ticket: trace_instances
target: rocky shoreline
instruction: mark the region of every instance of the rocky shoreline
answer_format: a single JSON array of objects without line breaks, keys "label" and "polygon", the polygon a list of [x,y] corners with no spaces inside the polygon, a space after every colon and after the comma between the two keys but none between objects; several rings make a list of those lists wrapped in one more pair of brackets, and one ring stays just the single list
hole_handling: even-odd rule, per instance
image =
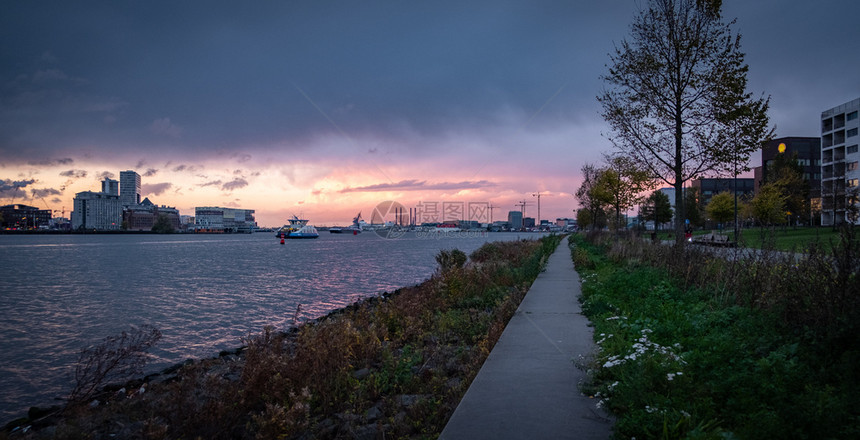
[{"label": "rocky shoreline", "polygon": [[440,267],[436,274],[424,283],[360,301],[281,333],[269,328],[243,341],[243,346],[208,359],[190,360],[126,383],[105,386],[87,401],[61,407],[31,408],[27,416],[6,424],[0,438],[32,439],[57,438],[340,438],[424,437],[438,435],[509,320],[559,238],[501,243],[490,243],[472,253],[469,263],[460,251],[443,252],[437,257]]}]

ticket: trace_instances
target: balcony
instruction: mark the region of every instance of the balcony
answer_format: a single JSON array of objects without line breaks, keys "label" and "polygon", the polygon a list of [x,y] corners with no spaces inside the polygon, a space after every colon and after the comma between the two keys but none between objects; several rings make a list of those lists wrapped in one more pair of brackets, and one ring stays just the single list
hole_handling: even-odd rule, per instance
[{"label": "balcony", "polygon": [[822,145],[822,148],[828,148],[832,146],[833,144],[833,134],[828,134],[823,136],[822,137],[821,141]]},{"label": "balcony", "polygon": [[845,115],[846,114],[843,113],[836,115],[833,118],[833,129],[837,129],[841,128],[845,126]]},{"label": "balcony", "polygon": [[833,145],[837,145],[846,143],[845,142],[845,132],[844,130],[840,130],[833,133]]}]

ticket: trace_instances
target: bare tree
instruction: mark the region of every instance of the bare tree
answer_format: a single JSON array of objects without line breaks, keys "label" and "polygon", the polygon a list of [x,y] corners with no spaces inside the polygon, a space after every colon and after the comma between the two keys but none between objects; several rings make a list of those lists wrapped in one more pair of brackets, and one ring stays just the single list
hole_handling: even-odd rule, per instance
[{"label": "bare tree", "polygon": [[610,139],[618,149],[645,166],[656,176],[675,188],[676,212],[675,227],[677,243],[683,242],[685,215],[683,187],[686,182],[707,172],[743,168],[752,152],[771,135],[767,113],[770,98],[754,98],[746,90],[747,66],[740,48],[740,36],[733,33],[730,26],[735,22],[724,23],[720,16],[721,0],[650,0],[646,9],[641,10],[631,27],[631,37],[622,41],[610,56],[612,63],[603,79],[610,86],[598,99],[603,107],[603,116],[613,129]]}]

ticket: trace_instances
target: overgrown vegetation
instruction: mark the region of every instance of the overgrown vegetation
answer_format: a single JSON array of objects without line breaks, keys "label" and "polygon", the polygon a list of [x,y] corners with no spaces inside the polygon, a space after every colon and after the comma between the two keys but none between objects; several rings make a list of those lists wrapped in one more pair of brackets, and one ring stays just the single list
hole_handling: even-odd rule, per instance
[{"label": "overgrown vegetation", "polygon": [[860,248],[852,230],[846,229],[832,254],[813,245],[801,254],[748,250],[724,251],[722,258],[691,246],[664,246],[594,234],[588,239],[576,237],[571,255],[582,278],[583,309],[594,324],[599,350],[592,366],[592,381],[584,388],[617,415],[615,437],[621,438],[860,438],[860,369],[856,368],[860,359],[860,285],[856,282],[860,265]]},{"label": "overgrown vegetation", "polygon": [[268,327],[260,334],[247,337],[242,351],[222,354],[219,358],[186,363],[174,373],[150,377],[145,394],[118,393],[115,399],[98,407],[83,407],[51,427],[26,434],[32,437],[77,438],[209,438],[436,438],[442,429],[533,281],[561,239],[557,235],[537,241],[498,242],[486,244],[468,257],[459,250],[446,251],[438,255],[439,269],[427,282],[375,298],[370,298],[284,333]]},{"label": "overgrown vegetation", "polygon": [[121,333],[115,336],[106,337],[100,344],[81,350],[75,373],[75,379],[76,383],[69,395],[68,400],[71,404],[81,403],[91,398],[96,391],[111,382],[126,381],[143,374],[143,369],[148,359],[147,351],[159,341],[162,335],[159,330],[149,325],[143,325]]}]

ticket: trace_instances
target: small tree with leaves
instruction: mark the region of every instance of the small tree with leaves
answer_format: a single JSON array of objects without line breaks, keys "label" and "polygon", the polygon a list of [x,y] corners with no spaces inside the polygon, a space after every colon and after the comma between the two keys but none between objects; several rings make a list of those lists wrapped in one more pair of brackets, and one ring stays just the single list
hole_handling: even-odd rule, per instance
[{"label": "small tree with leaves", "polygon": [[167,215],[163,214],[160,214],[157,219],[151,230],[154,232],[163,234],[176,232],[169,219]]},{"label": "small tree with leaves", "polygon": [[785,196],[782,192],[779,187],[773,184],[765,184],[760,188],[759,193],[750,201],[750,209],[753,216],[762,226],[770,226],[782,224],[786,222],[785,201]]},{"label": "small tree with leaves", "polygon": [[[593,229],[599,227],[599,221],[603,215],[602,201],[597,186],[598,180],[602,170],[592,164],[584,164],[581,169],[581,174],[583,178],[583,182],[575,192],[575,196],[579,202],[580,208],[578,212],[578,225],[583,229],[589,224]],[[587,216],[582,219],[586,221],[582,223],[579,220],[580,215],[586,215],[583,211],[587,211]]]},{"label": "small tree with leaves", "polygon": [[664,223],[669,222],[672,218],[673,214],[673,210],[670,203],[668,195],[667,195],[661,191],[654,191],[643,203],[640,208],[643,218],[647,221],[653,221],[655,225],[655,231],[659,230],[659,226]]},{"label": "small tree with leaves", "polygon": [[809,181],[803,178],[803,167],[799,164],[797,153],[791,156],[781,153],[774,158],[772,164],[767,168],[766,182],[776,185],[785,198],[785,208],[790,217],[797,219],[805,219],[809,217],[811,207],[809,196]]},{"label": "small tree with leaves", "polygon": [[706,207],[706,211],[711,219],[719,224],[726,223],[734,218],[734,195],[728,191],[723,191],[713,196]]},{"label": "small tree with leaves", "polygon": [[606,166],[600,170],[592,194],[605,206],[611,207],[615,215],[614,225],[616,229],[620,227],[622,213],[635,206],[642,200],[642,193],[647,190],[653,188],[653,180],[649,171],[641,167],[628,157],[618,155],[605,157]]}]

